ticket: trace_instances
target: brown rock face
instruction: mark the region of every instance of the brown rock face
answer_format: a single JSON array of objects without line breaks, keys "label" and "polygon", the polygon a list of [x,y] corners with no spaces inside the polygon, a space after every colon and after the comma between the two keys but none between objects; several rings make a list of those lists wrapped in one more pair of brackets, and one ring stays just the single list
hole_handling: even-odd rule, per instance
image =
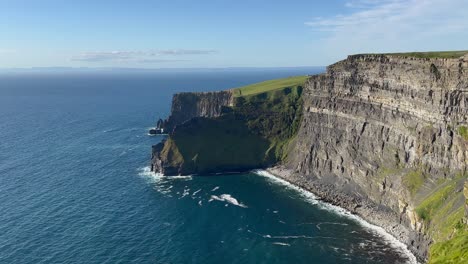
[{"label": "brown rock face", "polygon": [[[285,165],[304,181],[321,185],[361,201],[356,205],[369,204],[391,212],[387,219],[374,221],[405,242],[423,259],[427,257],[427,249],[430,238],[424,236],[424,226],[413,210],[417,205],[431,190],[437,181],[454,178],[456,174],[466,172],[468,161],[468,142],[458,132],[458,128],[467,126],[468,118],[468,58],[452,59],[426,59],[398,57],[383,55],[355,55],[328,67],[325,74],[312,76],[305,88],[303,96],[304,106],[303,118],[295,147]],[[391,224],[403,223],[407,230],[392,231]]]}]

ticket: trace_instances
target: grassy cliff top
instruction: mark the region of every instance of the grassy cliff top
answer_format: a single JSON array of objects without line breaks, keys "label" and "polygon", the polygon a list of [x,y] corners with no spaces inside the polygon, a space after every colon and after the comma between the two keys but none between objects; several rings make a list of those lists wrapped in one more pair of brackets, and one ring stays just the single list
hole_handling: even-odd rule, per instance
[{"label": "grassy cliff top", "polygon": [[463,50],[459,51],[437,51],[421,52],[417,52],[395,53],[384,53],[378,54],[380,53],[360,54],[356,54],[359,55],[381,55],[394,56],[405,57],[426,58],[459,58],[468,53],[468,50]]},{"label": "grassy cliff top", "polygon": [[233,89],[234,97],[238,97],[257,94],[265,92],[284,88],[289,87],[299,86],[304,84],[308,78],[308,76],[295,76],[291,77],[266,81],[245,86]]}]

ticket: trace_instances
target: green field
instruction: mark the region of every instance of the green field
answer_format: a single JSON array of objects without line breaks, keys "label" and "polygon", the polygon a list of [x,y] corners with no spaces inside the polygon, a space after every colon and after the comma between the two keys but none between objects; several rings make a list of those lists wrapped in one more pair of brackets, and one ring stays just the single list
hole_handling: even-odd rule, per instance
[{"label": "green field", "polygon": [[309,76],[294,76],[296,77],[291,77],[279,79],[271,80],[263,82],[253,84],[246,86],[233,89],[234,95],[236,97],[252,95],[274,90],[281,89],[288,87],[301,86],[305,83]]},{"label": "green field", "polygon": [[[416,52],[396,53],[383,53],[383,55],[394,56],[406,57],[427,58],[459,58],[464,55],[468,53],[468,50],[464,50],[460,51],[441,51],[421,52]],[[376,53],[377,54],[362,54],[365,55],[381,55]]]}]

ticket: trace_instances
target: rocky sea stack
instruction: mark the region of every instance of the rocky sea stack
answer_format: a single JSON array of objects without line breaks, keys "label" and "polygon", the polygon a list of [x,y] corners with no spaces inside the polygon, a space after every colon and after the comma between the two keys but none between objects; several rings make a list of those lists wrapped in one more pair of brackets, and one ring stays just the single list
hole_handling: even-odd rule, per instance
[{"label": "rocky sea stack", "polygon": [[324,74],[275,80],[221,92],[203,93],[183,93],[174,95],[171,115],[163,125],[169,136],[165,141],[153,147],[151,170],[168,175],[236,172],[259,168],[269,168],[272,173],[313,192],[324,200],[345,208],[380,226],[406,244],[420,260],[433,263],[446,262],[461,263],[468,260],[468,182],[468,52],[437,52],[431,53],[371,54],[353,55],[328,67]]}]

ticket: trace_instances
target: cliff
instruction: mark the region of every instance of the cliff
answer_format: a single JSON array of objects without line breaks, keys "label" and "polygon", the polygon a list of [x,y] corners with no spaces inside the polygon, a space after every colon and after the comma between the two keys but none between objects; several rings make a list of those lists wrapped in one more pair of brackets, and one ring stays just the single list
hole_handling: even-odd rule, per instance
[{"label": "cliff", "polygon": [[[270,166],[280,161],[287,151],[291,138],[296,134],[299,124],[302,111],[300,100],[302,93],[302,86],[307,77],[299,77],[282,79],[222,92],[210,93],[208,101],[206,93],[198,94],[178,94],[174,96],[173,107],[174,111],[169,118],[166,126],[174,127],[168,139],[153,147],[151,170],[168,175],[191,174],[225,172],[238,172]],[[209,107],[209,100],[213,101],[213,105]],[[197,102],[192,105],[185,105],[190,102]],[[185,120],[180,122],[174,120]]]},{"label": "cliff", "polygon": [[[232,91],[232,104],[214,117],[193,118],[175,128],[166,142],[153,148],[153,170],[167,174],[216,172],[238,170],[276,165],[271,172],[316,194],[325,201],[341,206],[382,227],[406,244],[420,260],[436,263],[447,261],[459,262],[468,259],[468,210],[467,199],[463,193],[468,176],[468,55],[448,53],[372,54],[354,55],[328,67],[326,73],[310,77],[304,85],[258,90],[259,85]],[[254,153],[248,159],[238,159],[248,153]],[[228,155],[230,161],[224,161],[219,155]]]},{"label": "cliff", "polygon": [[216,117],[220,116],[224,107],[232,106],[233,100],[233,95],[231,91],[221,91],[217,92],[184,93],[176,93],[173,97],[170,117],[159,124],[158,125],[166,131],[171,133],[176,125],[181,124],[195,117]]},{"label": "cliff", "polygon": [[314,186],[315,193],[327,190],[341,194],[322,193],[323,198],[344,207],[385,228],[408,245],[421,259],[426,259],[429,245],[433,242],[444,241],[455,236],[452,228],[462,219],[464,199],[461,190],[467,177],[468,151],[468,141],[462,132],[467,125],[468,111],[468,59],[464,58],[456,59],[422,58],[382,55],[356,55],[328,67],[327,73],[310,78],[303,93],[304,108],[303,117],[296,144],[285,166],[295,174],[290,180],[299,182],[303,185]]}]

